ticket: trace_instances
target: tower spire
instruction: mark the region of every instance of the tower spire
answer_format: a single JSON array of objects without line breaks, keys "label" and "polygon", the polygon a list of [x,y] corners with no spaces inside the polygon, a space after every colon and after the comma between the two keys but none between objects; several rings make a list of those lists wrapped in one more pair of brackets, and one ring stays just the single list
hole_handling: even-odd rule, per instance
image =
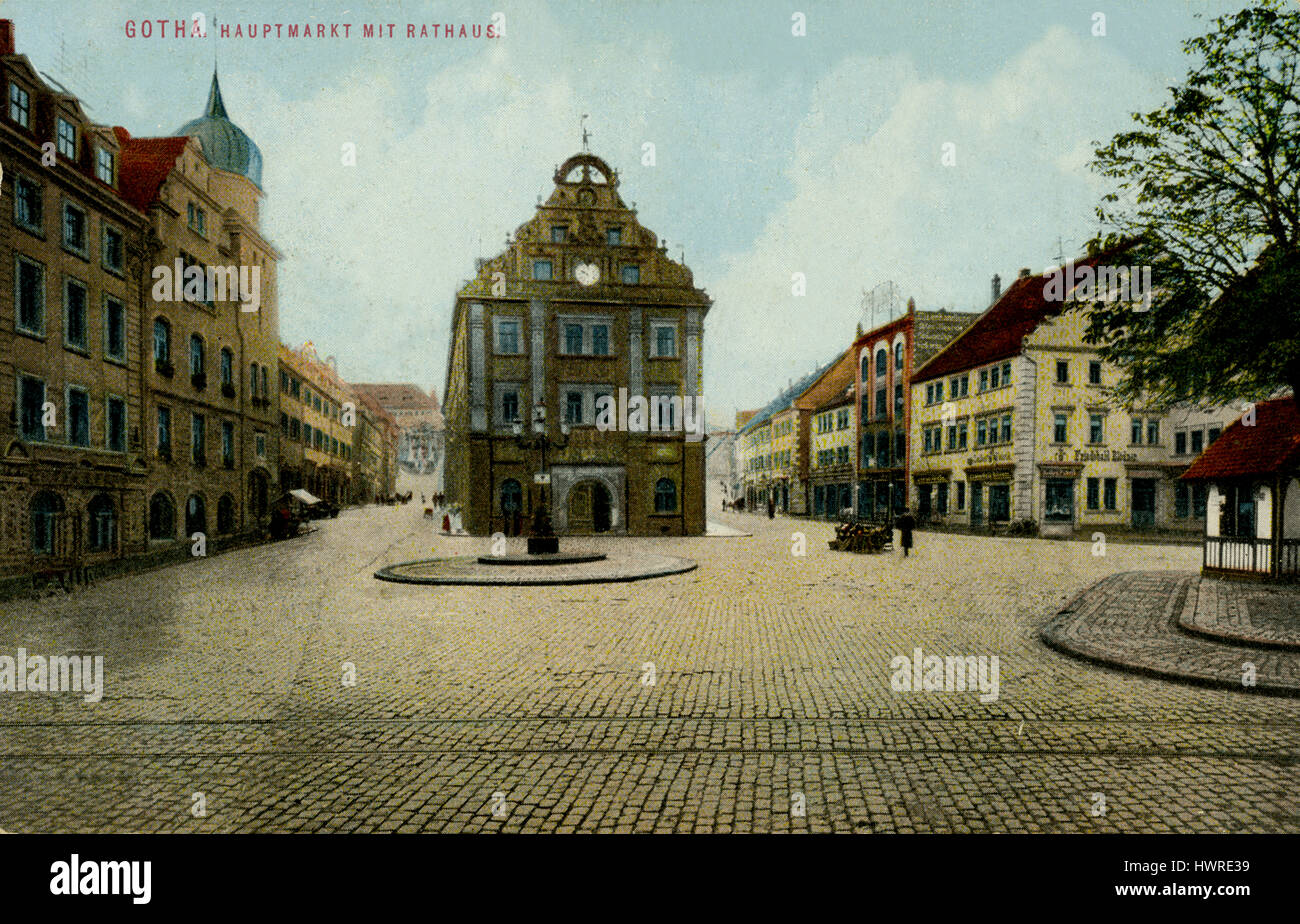
[{"label": "tower spire", "polygon": [[211,87],[206,109],[206,116],[213,117],[228,118],[220,90],[215,60],[214,61],[214,69]]}]

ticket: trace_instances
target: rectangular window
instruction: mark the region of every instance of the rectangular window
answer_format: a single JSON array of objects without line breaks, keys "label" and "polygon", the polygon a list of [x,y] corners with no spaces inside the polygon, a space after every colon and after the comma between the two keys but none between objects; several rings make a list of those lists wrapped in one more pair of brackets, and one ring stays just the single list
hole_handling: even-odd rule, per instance
[{"label": "rectangular window", "polygon": [[1059,384],[1069,384],[1069,361],[1059,360],[1056,363],[1056,382]]},{"label": "rectangular window", "polygon": [[878,419],[886,417],[887,407],[887,402],[886,391],[883,387],[876,390],[875,395],[875,415]]},{"label": "rectangular window", "polygon": [[1205,517],[1208,494],[1208,488],[1206,484],[1198,482],[1192,485],[1192,514],[1194,517],[1201,518]]},{"label": "rectangular window", "polygon": [[1010,443],[1012,440],[1012,430],[1011,417],[1009,414],[1002,417],[1001,426],[1001,443]]},{"label": "rectangular window", "polygon": [[933,384],[926,384],[926,405],[932,405],[934,402],[934,393]]},{"label": "rectangular window", "polygon": [[32,441],[44,441],[46,437],[44,422],[44,406],[46,399],[46,386],[42,380],[27,376],[18,376],[20,414],[19,427],[21,439]]},{"label": "rectangular window", "polygon": [[498,426],[509,428],[516,419],[522,420],[520,413],[520,390],[518,385],[498,385],[498,399],[496,405],[499,415],[497,421]]},{"label": "rectangular window", "polygon": [[1190,512],[1190,496],[1189,485],[1185,482],[1179,481],[1175,486],[1175,516],[1184,519],[1188,517]]},{"label": "rectangular window", "polygon": [[1063,413],[1056,413],[1054,417],[1053,441],[1059,444],[1066,443],[1068,439],[1068,416]]},{"label": "rectangular window", "polygon": [[1008,362],[1002,364],[1002,383],[1004,387],[1011,387],[1011,364]]},{"label": "rectangular window", "polygon": [[1093,385],[1100,385],[1102,382],[1102,369],[1101,362],[1093,360],[1089,364],[1089,383]]},{"label": "rectangular window", "polygon": [[565,243],[567,239],[567,226],[551,226],[551,241],[554,243]]},{"label": "rectangular window", "polygon": [[955,424],[953,425],[949,425],[947,429],[947,447],[950,452],[956,450],[957,434],[957,428]]},{"label": "rectangular window", "polygon": [[949,489],[950,491],[948,482],[941,482],[937,487],[936,512],[940,515],[946,515],[948,511]]},{"label": "rectangular window", "polygon": [[959,512],[965,509],[966,491],[966,481],[958,481],[956,484],[956,508]]},{"label": "rectangular window", "polygon": [[171,458],[171,416],[169,408],[160,406],[157,410],[157,446],[159,455],[166,458]]},{"label": "rectangular window", "polygon": [[1143,425],[1142,418],[1131,418],[1131,444],[1138,445],[1142,444]]},{"label": "rectangular window", "polygon": [[901,418],[904,414],[904,390],[902,385],[896,385],[894,391],[894,414],[895,418]]},{"label": "rectangular window", "polygon": [[499,354],[518,354],[522,352],[521,323],[518,319],[494,319],[495,346],[494,351]]},{"label": "rectangular window", "polygon": [[99,148],[97,152],[96,167],[96,176],[102,182],[110,186],[114,185],[115,171],[115,155],[111,150],[104,148]]},{"label": "rectangular window", "polygon": [[223,466],[229,469],[234,467],[235,458],[234,449],[234,428],[232,423],[228,421],[222,421],[222,456]]},{"label": "rectangular window", "polygon": [[102,263],[105,268],[117,273],[122,273],[124,266],[124,258],[123,235],[119,230],[108,225],[104,225],[102,233],[103,238],[102,245]]},{"label": "rectangular window", "polygon": [[9,115],[10,119],[25,129],[30,129],[30,97],[27,91],[17,84],[11,82],[9,89]]},{"label": "rectangular window", "polygon": [[552,281],[552,262],[549,260],[535,260],[533,263],[533,280],[538,281]]},{"label": "rectangular window", "polygon": [[1074,484],[1073,480],[1057,479],[1047,479],[1046,484],[1046,498],[1044,518],[1048,521],[1059,522],[1071,522],[1074,517]]},{"label": "rectangular window", "polygon": [[206,236],[206,215],[205,211],[191,201],[188,205],[188,224],[189,228],[202,236]]},{"label": "rectangular window", "polygon": [[257,432],[255,435],[255,454],[260,459],[264,459],[266,455],[266,437],[265,433]]},{"label": "rectangular window", "polygon": [[621,280],[624,285],[637,285],[640,281],[640,271],[638,265],[623,265],[621,271]]},{"label": "rectangular window", "polygon": [[17,304],[16,319],[17,329],[40,336],[44,336],[45,284],[45,271],[42,265],[28,260],[20,256],[17,260],[16,271],[16,300]]},{"label": "rectangular window", "polygon": [[116,452],[126,452],[126,402],[119,398],[109,397],[106,401],[106,422],[105,445],[108,450]]},{"label": "rectangular window", "polygon": [[1097,444],[1104,442],[1104,416],[1100,414],[1091,414],[1089,419],[1090,425],[1090,443]]},{"label": "rectangular window", "polygon": [[1103,486],[1103,501],[1105,509],[1113,512],[1117,506],[1117,479],[1113,478],[1105,478]]},{"label": "rectangular window", "polygon": [[989,370],[985,369],[980,371],[979,376],[979,389],[981,392],[989,390]]},{"label": "rectangular window", "polygon": [[1094,476],[1087,479],[1086,498],[1086,505],[1088,510],[1098,510],[1100,506],[1100,480]]},{"label": "rectangular window", "polygon": [[942,402],[944,397],[944,385],[942,381],[935,382],[935,402],[938,403]]},{"label": "rectangular window", "polygon": [[667,324],[658,325],[652,325],[653,329],[654,357],[676,357],[675,327]]},{"label": "rectangular window", "polygon": [[88,350],[87,321],[87,288],[75,280],[67,280],[65,284],[64,299],[64,341],[66,346],[83,351]]},{"label": "rectangular window", "polygon": [[1187,446],[1187,435],[1185,431],[1175,431],[1175,442],[1174,451],[1175,455],[1182,455],[1186,454]]},{"label": "rectangular window", "polygon": [[1218,427],[1210,427],[1207,432],[1207,438],[1208,444],[1212,444],[1221,434],[1222,430]]},{"label": "rectangular window", "polygon": [[205,419],[203,415],[191,414],[191,440],[192,460],[196,466],[206,464],[205,439]]},{"label": "rectangular window", "polygon": [[105,345],[105,355],[109,358],[120,360],[125,360],[125,346],[126,328],[125,307],[122,302],[112,297],[105,297],[104,302]]},{"label": "rectangular window", "polygon": [[1148,419],[1147,423],[1146,440],[1148,445],[1159,445],[1160,440],[1159,435],[1159,419]]},{"label": "rectangular window", "polygon": [[59,116],[57,120],[57,147],[58,153],[71,160],[77,160],[77,134],[75,124]]},{"label": "rectangular window", "polygon": [[1191,431],[1190,437],[1191,443],[1191,453],[1195,455],[1200,453],[1204,447],[1204,436],[1203,431],[1199,430]]},{"label": "rectangular window", "polygon": [[968,423],[965,419],[958,423],[958,442],[957,449],[962,452],[968,448]]},{"label": "rectangular window", "polygon": [[14,180],[15,202],[15,221],[19,226],[39,234],[43,229],[43,187],[38,182],[23,176],[16,176]]},{"label": "rectangular window", "polygon": [[571,425],[579,425],[583,423],[583,396],[582,392],[572,391],[566,392],[565,403],[565,422]]},{"label": "rectangular window", "polygon": [[66,430],[68,444],[84,447],[89,446],[89,396],[87,390],[69,385],[67,392]]},{"label": "rectangular window", "polygon": [[977,423],[976,444],[978,448],[987,445],[988,437],[987,431],[988,427],[988,422],[981,418]]},{"label": "rectangular window", "polygon": [[64,247],[83,256],[87,254],[87,220],[85,211],[79,207],[66,202],[63,209],[63,243]]},{"label": "rectangular window", "polygon": [[607,246],[621,246],[621,227],[612,227],[607,229]]},{"label": "rectangular window", "polygon": [[580,355],[583,351],[583,327],[579,324],[568,323],[564,325],[564,352],[573,355]]},{"label": "rectangular window", "polygon": [[599,356],[605,356],[609,355],[609,326],[605,324],[595,324],[591,326],[592,346],[592,355]]}]

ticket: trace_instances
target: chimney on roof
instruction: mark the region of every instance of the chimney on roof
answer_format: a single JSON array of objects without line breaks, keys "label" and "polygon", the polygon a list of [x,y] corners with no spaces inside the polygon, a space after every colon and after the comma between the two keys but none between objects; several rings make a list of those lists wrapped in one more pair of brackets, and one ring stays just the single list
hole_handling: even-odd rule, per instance
[{"label": "chimney on roof", "polygon": [[1029,267],[1024,267],[1019,270],[1018,278],[1021,279],[1028,278],[1032,276],[1032,271]]},{"label": "chimney on roof", "polygon": [[10,19],[0,19],[0,55],[11,55],[15,53],[13,21]]},{"label": "chimney on roof", "polygon": [[994,274],[991,283],[991,303],[995,302],[1000,298],[1001,292],[1001,280],[999,274]]}]

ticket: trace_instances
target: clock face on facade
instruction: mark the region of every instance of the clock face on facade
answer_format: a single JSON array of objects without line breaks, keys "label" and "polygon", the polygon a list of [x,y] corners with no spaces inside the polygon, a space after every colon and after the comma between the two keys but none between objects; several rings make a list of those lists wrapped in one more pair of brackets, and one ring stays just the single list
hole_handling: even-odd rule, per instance
[{"label": "clock face on facade", "polygon": [[595,204],[596,197],[594,191],[588,188],[579,189],[578,196],[578,204],[585,206],[590,206]]},{"label": "clock face on facade", "polygon": [[587,286],[594,285],[600,279],[600,272],[597,264],[584,262],[578,264],[575,268],[575,279],[582,285]]}]

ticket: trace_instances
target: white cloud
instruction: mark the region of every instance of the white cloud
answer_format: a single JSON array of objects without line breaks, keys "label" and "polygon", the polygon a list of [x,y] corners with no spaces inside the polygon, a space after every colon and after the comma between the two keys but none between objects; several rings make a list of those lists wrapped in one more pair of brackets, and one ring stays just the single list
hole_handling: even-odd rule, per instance
[{"label": "white cloud", "polygon": [[[1123,59],[1056,28],[1012,58],[989,79],[971,84],[920,78],[905,59],[845,59],[820,80],[797,136],[797,149],[788,173],[795,190],[747,252],[729,256],[724,274],[712,288],[717,303],[709,319],[706,388],[713,406],[760,406],[791,378],[805,373],[847,346],[860,319],[861,292],[887,279],[901,289],[900,308],[912,294],[921,308],[949,306],[972,311],[986,308],[988,281],[995,271],[1005,279],[1023,265],[1042,268],[1061,234],[1077,249],[1090,233],[1097,188],[1085,169],[1093,139],[1107,137],[1122,126],[1144,81]],[[794,271],[807,275],[808,295],[794,298],[790,288]],[[942,166],[943,144],[955,144],[956,166]]]}]

